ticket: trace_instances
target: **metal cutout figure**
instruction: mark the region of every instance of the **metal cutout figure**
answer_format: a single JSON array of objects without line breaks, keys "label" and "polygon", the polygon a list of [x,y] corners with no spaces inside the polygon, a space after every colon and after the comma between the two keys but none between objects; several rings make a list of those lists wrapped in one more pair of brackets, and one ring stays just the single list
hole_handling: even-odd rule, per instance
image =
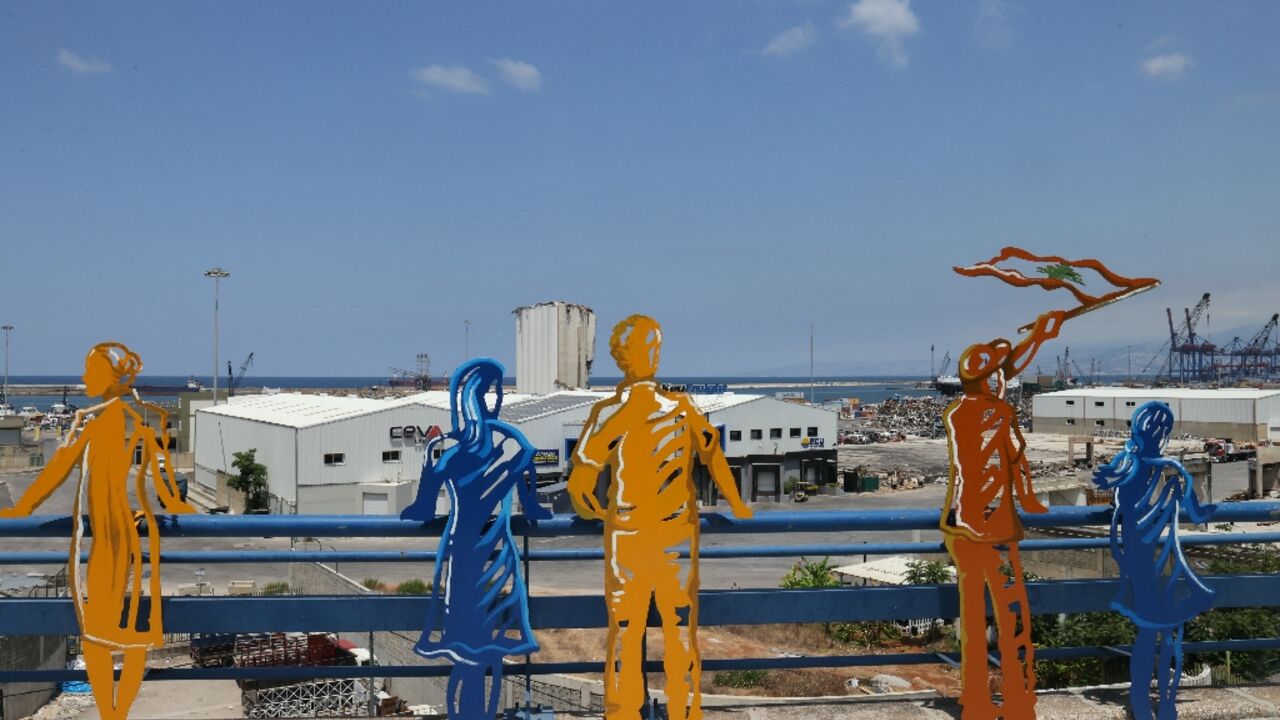
[{"label": "metal cutout figure", "polygon": [[[192,513],[194,509],[178,497],[168,454],[167,412],[158,406],[141,400],[132,386],[143,366],[139,356],[120,343],[108,342],[93,346],[86,359],[83,379],[87,395],[101,397],[103,402],[75,414],[73,425],[45,468],[15,505],[0,512],[0,517],[26,516],[48,498],[78,466],[80,471],[73,513],[73,534],[69,560],[71,593],[82,633],[84,658],[89,679],[101,717],[112,720],[126,718],[143,679],[147,651],[164,643],[161,612],[160,541],[146,478],[169,513]],[[88,520],[94,535],[87,562],[83,570],[79,561],[85,525],[82,513],[86,488],[88,493]],[[129,504],[128,481],[135,451],[140,449],[141,461],[134,472],[136,509]],[[150,426],[129,400],[158,417],[158,429]],[[115,683],[113,654],[123,653],[119,682]],[[139,524],[144,521],[149,529],[145,560]],[[143,596],[150,596],[147,613],[141,612]]]},{"label": "metal cutout figure", "polygon": [[[1047,510],[1035,497],[1016,411],[1005,399],[1006,383],[1027,368],[1043,343],[1057,336],[1064,321],[1156,286],[1155,279],[1130,279],[1114,274],[1095,260],[1068,261],[1056,256],[1036,256],[1016,248],[1006,248],[992,260],[954,270],[964,276],[992,276],[1018,287],[1036,286],[1048,290],[1068,288],[1081,304],[1073,309],[1048,311],[1020,331],[1031,331],[1016,345],[1003,338],[969,346],[959,359],[958,368],[963,394],[944,411],[943,421],[949,444],[950,472],[941,525],[945,545],[956,566],[961,610],[957,634],[961,647],[962,692],[959,700],[965,720],[984,720],[995,717],[1032,718],[1035,714],[1034,648],[1031,639],[1031,617],[1017,542],[1024,536],[1017,510],[1038,514]],[[986,601],[989,593],[994,612],[1000,653],[1002,706],[998,708],[988,691]],[[1116,289],[1100,296],[1083,293],[1075,286],[1082,281],[1075,268],[1094,269]],[[1053,264],[1040,269],[1046,277],[1029,277],[998,264],[1010,259]]]},{"label": "metal cutout figure", "polygon": [[[450,378],[452,431],[428,442],[417,497],[400,517],[428,522],[436,518],[436,501],[442,486],[448,491],[451,507],[438,547],[428,617],[414,652],[424,657],[448,657],[455,663],[447,685],[448,716],[456,720],[495,717],[501,695],[504,656],[531,653],[539,649],[529,623],[526,585],[520,569],[520,558],[510,527],[514,494],[518,493],[524,516],[532,520],[552,518],[552,514],[537,502],[534,449],[518,429],[498,419],[502,401],[503,365],[489,358],[478,358],[461,365]],[[433,462],[433,450],[446,440],[454,442]],[[486,696],[486,676],[491,680]],[[492,405],[486,398],[493,392]]]},{"label": "metal cutout figure", "polygon": [[[644,700],[643,644],[651,598],[655,600],[662,624],[668,716],[672,720],[701,719],[700,658],[697,642],[698,564],[699,519],[692,471],[695,457],[703,463],[737,518],[750,518],[752,513],[739,496],[736,481],[720,448],[718,432],[684,393],[665,390],[656,381],[662,331],[655,319],[634,314],[615,326],[610,341],[611,353],[624,375],[612,396],[594,404],[574,452],[568,491],[577,513],[584,518],[604,520],[605,581],[608,616],[608,657],[605,668],[605,717],[611,720],[638,720]],[[607,506],[602,507],[595,494],[599,474],[611,467]],[[688,550],[690,563],[682,567],[678,555],[683,548]]]},{"label": "metal cutout figure", "polygon": [[[1174,424],[1173,412],[1162,402],[1149,402],[1136,409],[1131,422],[1131,438],[1114,458],[1095,472],[1094,481],[1099,488],[1114,491],[1114,512],[1111,528],[1111,552],[1120,570],[1121,589],[1110,606],[1136,623],[1137,635],[1130,658],[1130,701],[1134,718],[1172,720],[1177,717],[1176,695],[1182,672],[1182,638],[1185,623],[1212,606],[1214,592],[1198,580],[1182,553],[1177,533],[1180,509],[1185,508],[1192,522],[1206,523],[1216,506],[1199,504],[1191,477],[1178,460],[1163,455]],[[1153,673],[1157,686],[1158,714],[1153,716],[1150,689]]]}]

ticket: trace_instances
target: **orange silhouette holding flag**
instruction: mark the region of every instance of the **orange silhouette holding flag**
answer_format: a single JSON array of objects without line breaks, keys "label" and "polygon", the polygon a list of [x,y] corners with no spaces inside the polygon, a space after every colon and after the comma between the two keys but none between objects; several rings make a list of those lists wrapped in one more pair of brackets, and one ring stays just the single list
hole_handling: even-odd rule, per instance
[{"label": "orange silhouette holding flag", "polygon": [[[968,347],[958,362],[963,394],[945,410],[943,420],[949,444],[950,474],[941,527],[947,548],[957,568],[960,609],[958,636],[961,646],[962,693],[960,699],[965,720],[996,718],[1032,718],[1035,714],[1035,680],[1030,611],[1017,544],[1024,534],[1017,510],[1038,514],[1047,510],[1035,497],[1016,410],[1004,399],[1006,383],[1028,366],[1043,343],[1057,336],[1064,321],[1154,287],[1159,282],[1151,278],[1129,279],[1112,273],[1095,260],[1068,261],[1056,256],[1035,256],[1017,248],[1008,248],[990,261],[954,270],[965,276],[995,276],[1014,286],[1070,290],[1081,304],[1071,310],[1046,312],[1020,331],[1031,330],[1016,346],[1002,338]],[[988,691],[986,632],[986,597],[989,592],[994,611],[1000,655],[1002,708],[997,708]],[[1093,269],[1116,289],[1097,297],[1077,289],[1083,282],[1075,268]],[[1017,270],[998,266],[1008,259],[1054,264],[1039,268],[1046,278],[1027,277]]]},{"label": "orange silhouette holding flag", "polygon": [[[121,343],[97,344],[86,357],[84,379],[87,396],[100,396],[104,402],[77,413],[70,430],[46,467],[14,506],[0,511],[0,517],[26,516],[45,500],[79,467],[80,472],[73,514],[73,534],[70,555],[70,587],[82,633],[87,672],[102,719],[124,719],[142,683],[147,650],[163,643],[159,562],[159,536],[145,477],[151,474],[155,492],[169,513],[195,512],[176,495],[168,454],[167,413],[159,406],[141,401],[131,387],[142,367],[140,358]],[[88,515],[94,538],[83,573],[79,559],[84,528],[82,506],[86,487],[88,491]],[[130,506],[128,479],[134,452],[140,446],[142,461],[135,474],[135,498],[142,510]],[[159,431],[148,426],[142,414],[126,400],[127,396],[159,417]],[[150,558],[145,561],[138,523],[145,519],[148,528],[147,549]],[[119,683],[115,685],[113,656],[117,651],[123,654]],[[150,596],[149,610],[141,612],[143,594]],[[145,594],[144,577],[150,572]]]},{"label": "orange silhouette holding flag", "polygon": [[[663,390],[655,380],[661,344],[661,326],[652,318],[633,314],[614,327],[610,342],[611,353],[625,376],[612,396],[594,405],[574,452],[568,492],[580,517],[604,520],[609,657],[605,669],[605,717],[614,720],[638,720],[644,700],[643,643],[651,597],[655,600],[662,624],[668,717],[672,720],[700,719],[700,658],[697,644],[698,556],[699,519],[692,473],[695,455],[705,465],[737,518],[750,518],[753,512],[741,501],[736,482],[720,448],[719,433],[684,393]],[[601,507],[594,494],[600,472],[607,466],[611,468],[607,507]],[[679,552],[688,549],[690,561],[682,568]]]}]

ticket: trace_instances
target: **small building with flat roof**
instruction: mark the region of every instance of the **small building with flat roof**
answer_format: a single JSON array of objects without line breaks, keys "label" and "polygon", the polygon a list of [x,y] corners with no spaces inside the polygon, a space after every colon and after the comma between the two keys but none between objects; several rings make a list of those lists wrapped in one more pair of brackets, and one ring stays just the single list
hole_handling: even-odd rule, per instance
[{"label": "small building with flat roof", "polygon": [[1032,432],[1067,434],[1097,433],[1104,430],[1127,434],[1135,410],[1146,402],[1157,401],[1167,404],[1173,412],[1175,420],[1174,434],[1198,437],[1230,438],[1238,441],[1280,441],[1280,389],[1228,388],[1217,389],[1175,388],[1085,387],[1035,395],[1032,400]]}]

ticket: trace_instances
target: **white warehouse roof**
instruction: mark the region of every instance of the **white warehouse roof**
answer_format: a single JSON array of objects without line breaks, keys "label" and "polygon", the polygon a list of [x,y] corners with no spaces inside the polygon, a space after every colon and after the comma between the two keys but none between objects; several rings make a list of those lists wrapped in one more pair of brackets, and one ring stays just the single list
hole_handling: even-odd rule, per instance
[{"label": "white warehouse roof", "polygon": [[1232,388],[1141,388],[1119,387],[1085,387],[1042,393],[1036,397],[1093,397],[1102,396],[1131,399],[1173,399],[1254,400],[1280,396],[1280,389]]},{"label": "white warehouse roof", "polygon": [[[846,565],[832,569],[837,574],[866,580],[886,585],[906,585],[910,564],[919,559],[911,556],[895,555],[882,558],[858,564]],[[955,568],[948,566],[947,570],[954,580],[955,574]]]},{"label": "white warehouse roof", "polygon": [[[307,428],[371,414],[395,408],[416,405],[445,410],[449,410],[450,394],[446,391],[428,391],[398,398],[376,399],[334,395],[291,393],[234,397],[226,404],[203,408],[198,412],[294,428]],[[520,423],[590,405],[613,394],[601,391],[563,391],[541,396],[504,392],[502,416],[507,422]],[[766,397],[762,395],[723,393],[692,395],[693,402],[705,413],[718,412]]]}]

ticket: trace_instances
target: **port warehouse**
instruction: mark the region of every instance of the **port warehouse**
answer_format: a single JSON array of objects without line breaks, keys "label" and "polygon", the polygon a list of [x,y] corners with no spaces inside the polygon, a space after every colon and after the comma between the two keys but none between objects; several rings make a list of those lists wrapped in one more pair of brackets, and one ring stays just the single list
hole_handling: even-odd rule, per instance
[{"label": "port warehouse", "polygon": [[[233,507],[226,486],[227,476],[235,474],[234,453],[256,449],[256,460],[267,467],[272,513],[396,515],[415,499],[427,439],[435,428],[450,429],[448,392],[430,391],[393,399],[374,399],[306,394],[253,395],[233,398],[227,403],[198,409],[195,416],[194,480]],[[788,477],[816,483],[835,482],[836,413],[766,396],[726,392],[690,396],[721,432],[721,442],[744,499],[780,500]],[[563,490],[573,447],[593,404],[611,393],[579,390],[541,394],[505,393],[500,417],[518,428],[537,450],[536,464],[541,492],[557,511],[569,510]],[[705,501],[714,501],[717,495],[704,468],[699,467],[694,478]]]},{"label": "port warehouse", "polygon": [[1127,432],[1135,409],[1146,402],[1157,401],[1168,404],[1175,417],[1174,435],[1188,434],[1197,437],[1231,438],[1236,441],[1265,441],[1280,442],[1280,389],[1225,388],[1221,389],[1167,388],[1086,387],[1070,389],[1036,395],[1032,400],[1032,432],[1044,433],[1077,434],[1108,430]]}]

